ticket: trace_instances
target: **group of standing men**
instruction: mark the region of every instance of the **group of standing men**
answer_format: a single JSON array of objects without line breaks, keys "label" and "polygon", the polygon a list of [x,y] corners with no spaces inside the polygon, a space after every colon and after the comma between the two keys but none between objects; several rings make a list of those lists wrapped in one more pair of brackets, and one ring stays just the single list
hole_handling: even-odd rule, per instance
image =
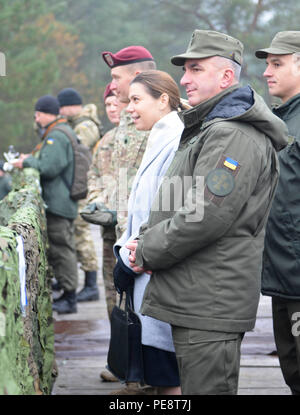
[{"label": "group of standing men", "polygon": [[[293,394],[300,394],[300,341],[292,330],[294,313],[300,313],[299,256],[299,219],[297,183],[300,158],[299,142],[300,84],[300,32],[279,32],[269,48],[257,51],[256,56],[267,61],[266,76],[270,94],[282,99],[283,104],[272,112],[250,86],[243,87],[238,83],[243,59],[243,46],[240,41],[228,35],[213,31],[195,30],[186,52],[171,59],[172,63],[185,69],[180,83],[185,87],[191,108],[180,115],[185,126],[177,152],[167,173],[166,182],[179,177],[173,193],[164,190],[164,181],[157,195],[160,201],[173,197],[178,209],[169,211],[153,209],[138,238],[127,245],[133,270],[137,272],[151,271],[151,278],[143,298],[142,313],[171,324],[183,394],[237,394],[241,343],[244,333],[254,328],[262,280],[262,293],[273,297],[274,332],[281,367],[286,381]],[[74,220],[77,216],[77,203],[69,198],[65,181],[69,183],[72,176],[72,150],[66,135],[52,127],[66,121],[57,117],[59,108],[43,96],[36,105],[36,121],[44,127],[43,146],[38,156],[21,157],[17,167],[35,167],[40,171],[44,199],[47,205],[47,219],[50,248],[49,258],[55,264],[64,292],[62,307],[74,304],[76,296],[74,278],[77,272],[76,250],[72,244]],[[110,136],[109,143],[97,146],[100,153],[110,146],[109,172],[120,183],[119,172],[127,168],[127,195],[146,146],[148,133],[137,132],[129,114],[123,109],[119,125]],[[112,81],[109,89],[126,105],[130,81],[141,71],[155,68],[153,57],[145,48],[134,46],[123,49],[117,53],[103,52],[102,57],[111,70]],[[97,184],[86,202],[98,206],[105,205],[110,216],[108,256],[114,240],[113,228],[116,224],[117,237],[123,232],[126,224],[126,212],[118,207],[125,205],[118,198],[121,189],[97,193]],[[65,263],[71,271],[72,279],[66,278]],[[186,189],[185,177],[191,177],[191,186]],[[95,179],[96,169],[90,171],[90,182]],[[94,273],[93,265],[84,270]],[[287,126],[291,138],[288,145]],[[95,278],[91,278],[93,288]]]},{"label": "group of standing men", "polygon": [[[74,171],[74,163],[73,148],[69,137],[72,136],[74,140],[78,139],[92,150],[94,146],[101,136],[101,123],[97,115],[96,106],[92,105],[82,106],[82,98],[76,90],[67,87],[59,93],[57,98],[49,95],[42,96],[35,105],[35,122],[41,137],[41,144],[36,147],[32,154],[22,154],[14,164],[18,168],[29,167],[36,168],[40,173],[41,177],[42,195],[46,205],[47,232],[49,244],[48,259],[57,281],[53,288],[63,290],[62,296],[57,299],[53,305],[53,309],[60,313],[73,313],[77,311],[77,301],[100,298],[96,282],[98,265],[97,256],[90,230],[89,224],[83,221],[78,215],[78,208],[84,201],[77,202],[70,197],[70,190],[72,183]],[[77,262],[80,262],[85,274],[85,286],[81,293],[76,293],[78,282],[78,273]]]}]

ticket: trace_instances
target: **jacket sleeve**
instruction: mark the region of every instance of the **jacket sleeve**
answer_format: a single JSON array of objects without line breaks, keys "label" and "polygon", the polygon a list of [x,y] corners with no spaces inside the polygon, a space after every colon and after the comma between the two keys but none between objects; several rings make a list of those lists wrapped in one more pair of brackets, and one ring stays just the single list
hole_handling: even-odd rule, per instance
[{"label": "jacket sleeve", "polygon": [[116,128],[108,131],[98,143],[93,155],[92,163],[88,172],[88,190],[87,203],[91,203],[96,201],[107,205],[109,197],[109,188],[113,185],[114,181],[113,174],[111,168],[111,160],[116,129]]},{"label": "jacket sleeve", "polygon": [[92,162],[87,175],[88,181],[88,192],[87,199],[88,199],[87,203],[92,203],[98,197],[100,192],[101,192],[100,188],[101,172],[101,159],[100,154],[101,148],[99,144],[93,154]]},{"label": "jacket sleeve", "polygon": [[[174,213],[173,217],[163,220],[152,227],[144,229],[137,239],[139,240],[136,255],[136,263],[146,269],[153,270],[168,268],[204,247],[214,242],[223,236],[230,228],[247,202],[254,190],[260,174],[262,159],[262,152],[245,133],[237,128],[214,128],[201,150],[196,161],[192,177],[192,184],[185,197],[183,206]],[[207,176],[221,164],[224,155],[238,162],[239,171],[234,178],[233,187],[229,193],[220,198],[210,192],[207,185]]]},{"label": "jacket sleeve", "polygon": [[41,177],[48,179],[52,179],[60,175],[73,159],[73,154],[71,146],[69,139],[59,132],[55,132],[51,138],[51,134],[46,140],[41,150],[38,158],[31,156],[24,160],[23,165],[25,167],[31,167],[37,169],[40,173]]}]

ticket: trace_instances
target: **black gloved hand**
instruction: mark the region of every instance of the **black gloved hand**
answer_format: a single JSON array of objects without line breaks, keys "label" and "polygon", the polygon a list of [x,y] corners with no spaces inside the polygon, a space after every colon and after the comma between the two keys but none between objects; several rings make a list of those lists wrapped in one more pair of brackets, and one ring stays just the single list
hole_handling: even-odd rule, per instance
[{"label": "black gloved hand", "polygon": [[113,270],[114,284],[117,291],[120,294],[125,291],[131,286],[133,286],[134,282],[134,278],[138,275],[137,274],[133,272],[130,268],[125,265],[118,253],[116,253],[117,258],[117,262]]}]

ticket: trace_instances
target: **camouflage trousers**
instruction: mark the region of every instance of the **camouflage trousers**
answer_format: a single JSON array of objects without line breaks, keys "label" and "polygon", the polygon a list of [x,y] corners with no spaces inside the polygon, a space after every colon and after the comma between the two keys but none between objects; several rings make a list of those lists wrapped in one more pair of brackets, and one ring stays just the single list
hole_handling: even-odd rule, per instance
[{"label": "camouflage trousers", "polygon": [[[79,213],[74,222],[75,228],[75,240],[77,256],[77,260],[81,265],[81,269],[84,271],[98,271],[98,260],[96,251],[90,228],[90,224],[81,218]],[[86,200],[80,200],[78,203],[78,212],[86,205]]]},{"label": "camouflage trousers", "polygon": [[113,270],[116,263],[116,259],[113,253],[113,247],[116,240],[115,227],[107,227],[102,231],[103,245],[103,268],[102,266],[103,279],[105,290],[106,303],[107,307],[107,312],[110,320],[111,313],[116,303],[117,292],[114,286],[113,275]]}]

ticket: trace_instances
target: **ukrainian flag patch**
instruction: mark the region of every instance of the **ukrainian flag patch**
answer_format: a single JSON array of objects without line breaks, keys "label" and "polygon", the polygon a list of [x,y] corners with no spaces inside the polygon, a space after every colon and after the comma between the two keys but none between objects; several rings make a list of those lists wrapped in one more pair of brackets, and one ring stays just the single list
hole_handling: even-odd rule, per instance
[{"label": "ukrainian flag patch", "polygon": [[230,169],[234,171],[235,170],[236,170],[239,164],[238,163],[238,162],[228,157],[227,157],[224,162],[224,166],[225,166]]},{"label": "ukrainian flag patch", "polygon": [[47,144],[53,145],[52,144],[54,143],[54,139],[50,138],[48,139],[47,140]]}]

